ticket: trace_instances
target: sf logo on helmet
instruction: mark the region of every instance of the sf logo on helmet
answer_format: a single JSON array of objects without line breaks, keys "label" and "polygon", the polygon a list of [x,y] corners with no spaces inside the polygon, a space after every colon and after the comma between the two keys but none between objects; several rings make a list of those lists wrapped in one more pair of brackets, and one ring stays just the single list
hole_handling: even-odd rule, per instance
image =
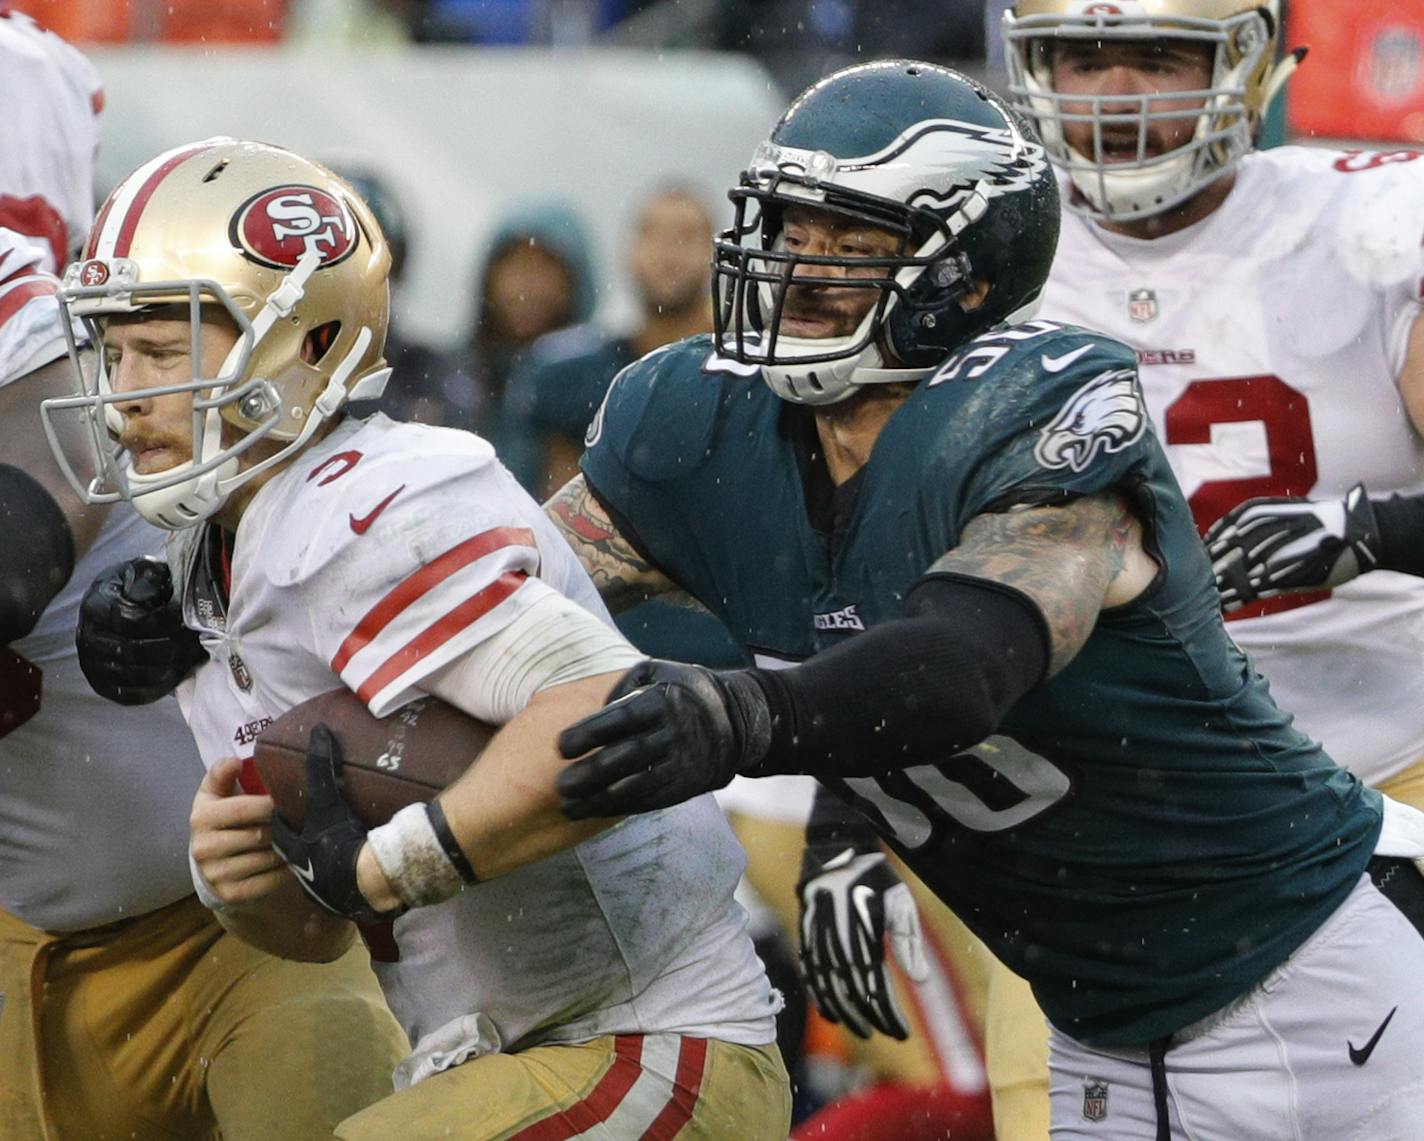
[{"label": "sf logo on helmet", "polygon": [[230,228],[230,240],[251,260],[274,269],[291,269],[309,249],[320,252],[322,266],[330,266],[344,260],[356,247],[357,230],[354,220],[344,204],[330,194],[315,187],[291,185],[266,190],[248,200],[233,217]]}]

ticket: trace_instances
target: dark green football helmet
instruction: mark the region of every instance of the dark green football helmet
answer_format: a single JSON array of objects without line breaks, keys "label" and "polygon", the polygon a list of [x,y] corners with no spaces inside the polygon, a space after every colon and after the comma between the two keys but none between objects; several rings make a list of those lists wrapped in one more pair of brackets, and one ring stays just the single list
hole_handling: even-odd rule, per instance
[{"label": "dark green football helmet", "polygon": [[[854,66],[830,75],[799,96],[771,132],[729,196],[736,207],[733,225],[716,240],[714,258],[715,331],[721,355],[761,367],[768,384],[785,400],[825,405],[843,399],[862,384],[914,380],[926,375],[959,345],[991,326],[1029,316],[1050,269],[1059,230],[1059,196],[1044,150],[1019,114],[982,85],[950,69],[916,61],[892,60]],[[824,209],[901,236],[899,254],[865,258],[791,253],[782,236],[782,213],[791,205]],[[878,297],[856,330],[848,336],[812,339],[777,334],[792,275],[798,287],[878,289]],[[989,291],[976,309],[960,303],[984,281]]]}]

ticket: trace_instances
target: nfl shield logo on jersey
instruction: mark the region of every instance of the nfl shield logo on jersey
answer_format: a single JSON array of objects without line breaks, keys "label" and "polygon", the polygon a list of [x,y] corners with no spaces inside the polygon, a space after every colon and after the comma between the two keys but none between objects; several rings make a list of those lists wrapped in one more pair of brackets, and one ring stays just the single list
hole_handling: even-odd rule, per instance
[{"label": "nfl shield logo on jersey", "polygon": [[242,659],[236,652],[232,651],[229,655],[228,663],[235,683],[242,692],[247,693],[252,692],[253,682],[251,675]]},{"label": "nfl shield logo on jersey", "polygon": [[1096,1122],[1103,1120],[1107,1115],[1108,1083],[1099,1081],[1084,1082],[1084,1091],[1082,1113],[1085,1120]]},{"label": "nfl shield logo on jersey", "polygon": [[1140,289],[1130,292],[1128,309],[1131,319],[1138,322],[1148,322],[1154,319],[1158,314],[1158,306],[1155,292],[1149,289]]}]

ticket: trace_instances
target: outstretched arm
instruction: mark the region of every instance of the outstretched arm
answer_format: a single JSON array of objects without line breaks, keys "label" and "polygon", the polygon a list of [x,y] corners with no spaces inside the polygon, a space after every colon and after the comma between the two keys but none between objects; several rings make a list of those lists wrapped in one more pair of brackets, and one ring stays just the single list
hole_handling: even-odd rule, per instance
[{"label": "outstretched arm", "polygon": [[581,757],[559,777],[565,812],[574,817],[642,811],[680,801],[728,782],[732,776],[793,772],[841,776],[869,775],[943,757],[990,735],[1004,715],[1028,690],[1070,662],[1090,635],[1102,607],[1130,601],[1150,584],[1158,569],[1143,547],[1140,525],[1120,496],[1109,492],[1060,506],[1038,507],[978,517],[965,528],[959,546],[932,565],[907,596],[905,618],[884,623],[791,669],[714,671],[668,663],[644,663],[624,677],[609,707],[564,733],[559,742],[565,757]]}]

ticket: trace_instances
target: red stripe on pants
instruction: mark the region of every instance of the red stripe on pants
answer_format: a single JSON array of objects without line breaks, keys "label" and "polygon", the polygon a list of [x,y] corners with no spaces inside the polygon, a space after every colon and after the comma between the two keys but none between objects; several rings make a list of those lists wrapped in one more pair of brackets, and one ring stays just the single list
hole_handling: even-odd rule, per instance
[{"label": "red stripe on pants", "polygon": [[615,1038],[615,1059],[588,1096],[559,1112],[555,1116],[536,1123],[512,1135],[507,1141],[566,1141],[608,1119],[643,1073],[640,1063],[643,1039],[642,1035],[620,1035]]},{"label": "red stripe on pants", "polygon": [[671,1141],[692,1116],[704,1074],[708,1044],[705,1039],[685,1037],[682,1041],[672,1098],[642,1135],[639,1141]]}]

